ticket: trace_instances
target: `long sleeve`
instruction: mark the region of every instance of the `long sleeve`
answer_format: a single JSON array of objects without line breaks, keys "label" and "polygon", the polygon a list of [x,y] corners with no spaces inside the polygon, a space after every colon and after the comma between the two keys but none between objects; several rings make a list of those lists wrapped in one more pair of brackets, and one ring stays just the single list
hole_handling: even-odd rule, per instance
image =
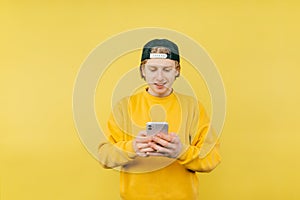
[{"label": "long sleeve", "polygon": [[[203,108],[194,97],[173,93],[166,97],[155,97],[145,91],[129,97],[129,99],[122,99],[115,107],[108,121],[107,131],[104,131],[106,139],[101,142],[99,146],[99,159],[101,164],[107,168],[112,168],[121,167],[120,175],[121,193],[121,197],[128,199],[198,199],[199,195],[199,185],[198,178],[195,172],[206,172],[210,171],[217,166],[220,161],[219,148],[219,143],[213,145],[217,140],[209,129],[210,123]],[[178,159],[154,156],[144,157],[137,156],[133,149],[132,142],[134,136],[144,129],[147,122],[162,120],[160,114],[164,115],[169,125],[169,131],[177,133],[185,149]],[[162,110],[166,112],[159,112]]]},{"label": "long sleeve", "polygon": [[219,153],[220,147],[220,143],[213,129],[210,125],[209,120],[204,109],[202,105],[199,104],[199,109],[194,109],[194,117],[192,122],[190,136],[191,140],[190,144],[184,144],[184,151],[178,159],[178,162],[183,165],[188,169],[193,171],[202,172],[209,172],[213,170],[221,161],[221,157]]},{"label": "long sleeve", "polygon": [[101,165],[106,168],[113,168],[125,165],[136,157],[136,155],[133,149],[132,142],[132,137],[123,130],[122,127],[124,124],[124,114],[123,107],[119,103],[115,108],[113,112],[112,112],[108,121],[108,130],[105,134],[107,139],[100,142],[98,149],[99,160]]}]

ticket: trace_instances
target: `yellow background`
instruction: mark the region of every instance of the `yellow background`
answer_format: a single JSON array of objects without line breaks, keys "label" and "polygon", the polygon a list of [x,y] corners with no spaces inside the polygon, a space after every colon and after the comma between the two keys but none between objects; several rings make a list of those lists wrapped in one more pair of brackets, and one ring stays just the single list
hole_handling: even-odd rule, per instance
[{"label": "yellow background", "polygon": [[72,113],[72,92],[76,76],[82,63],[90,52],[100,43],[115,34],[131,29],[145,27],[159,27],[172,29],[190,36],[205,48],[216,63],[224,81],[227,97],[227,115],[222,137],[222,148],[223,162],[216,170],[209,174],[200,174],[202,199],[244,199],[300,199],[300,177],[299,142],[300,96],[298,87],[299,83],[300,61],[299,55],[300,39],[299,19],[300,15],[298,1],[167,1],[119,1],[50,1],[0,1],[0,64],[1,70],[0,89],[1,93],[0,102],[1,107],[0,118],[0,200],[35,199],[54,200],[77,199],[118,199],[119,187],[118,172],[113,170],[104,170],[89,154],[81,143],[75,128]]}]

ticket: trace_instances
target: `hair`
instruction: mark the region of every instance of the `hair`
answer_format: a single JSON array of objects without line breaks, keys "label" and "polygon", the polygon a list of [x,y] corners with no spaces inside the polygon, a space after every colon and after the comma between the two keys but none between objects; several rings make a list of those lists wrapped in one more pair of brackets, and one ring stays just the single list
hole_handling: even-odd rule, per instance
[{"label": "hair", "polygon": [[[163,53],[170,54],[171,52],[169,48],[163,47],[155,47],[151,48],[150,54],[151,53]],[[145,60],[143,60],[140,65],[140,73],[142,78],[145,79],[145,77],[144,77],[142,72],[142,68],[146,66],[145,65],[147,61],[147,59]],[[176,77],[176,78],[179,77],[180,73],[180,63],[177,61],[175,61],[175,68],[179,70],[179,74]]]}]

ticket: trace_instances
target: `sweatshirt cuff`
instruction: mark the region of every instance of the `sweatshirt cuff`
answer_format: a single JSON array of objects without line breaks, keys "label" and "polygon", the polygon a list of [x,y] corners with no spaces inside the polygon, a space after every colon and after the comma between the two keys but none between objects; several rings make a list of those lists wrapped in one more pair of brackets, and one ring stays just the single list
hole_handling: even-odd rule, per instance
[{"label": "sweatshirt cuff", "polygon": [[131,140],[132,141],[127,141],[125,146],[125,150],[128,156],[128,157],[132,159],[136,157],[137,155],[134,150],[133,147],[133,141]]},{"label": "sweatshirt cuff", "polygon": [[183,162],[187,159],[189,153],[190,145],[186,145],[181,149],[183,149],[181,153],[177,159],[178,161]]}]

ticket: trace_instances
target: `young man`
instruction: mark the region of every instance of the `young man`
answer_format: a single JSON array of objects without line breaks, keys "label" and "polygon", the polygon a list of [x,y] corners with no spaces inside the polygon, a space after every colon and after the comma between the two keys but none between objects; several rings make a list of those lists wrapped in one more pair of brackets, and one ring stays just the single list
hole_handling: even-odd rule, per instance
[{"label": "young man", "polygon": [[[106,133],[108,140],[100,143],[99,148],[99,159],[101,164],[106,168],[110,168],[121,167],[120,191],[122,199],[129,200],[168,200],[185,200],[200,199],[199,188],[196,172],[210,172],[220,163],[219,144],[210,126],[209,120],[202,105],[192,97],[180,94],[174,91],[172,87],[175,80],[180,74],[180,62],[179,51],[177,45],[170,41],[165,39],[157,39],[149,41],[144,47],[142,54],[140,70],[141,76],[147,83],[148,87],[143,91],[121,100],[115,107],[108,122],[108,133]],[[169,128],[169,134],[159,133],[155,135],[147,135],[145,129],[146,123],[151,121],[163,121],[168,122]],[[207,153],[203,155],[203,147],[210,143],[211,147]]]}]

